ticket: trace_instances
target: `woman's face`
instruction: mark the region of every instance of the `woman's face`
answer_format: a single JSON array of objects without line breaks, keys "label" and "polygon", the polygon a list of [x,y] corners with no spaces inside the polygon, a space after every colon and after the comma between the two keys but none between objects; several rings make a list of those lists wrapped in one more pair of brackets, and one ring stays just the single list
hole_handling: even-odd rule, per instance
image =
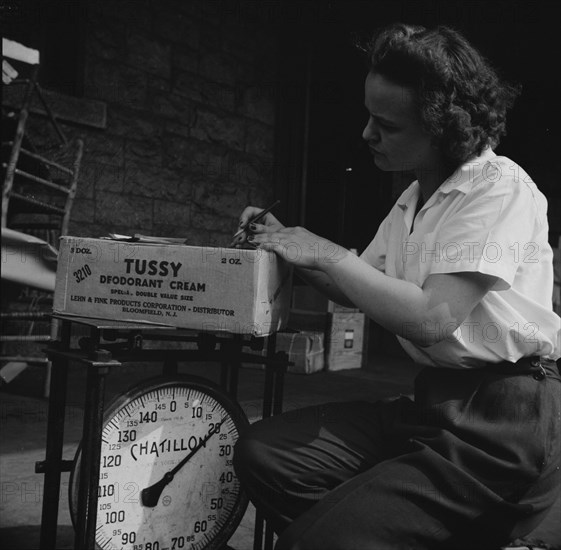
[{"label": "woman's face", "polygon": [[394,83],[379,74],[369,73],[365,82],[365,106],[369,113],[369,120],[363,132],[363,137],[367,142],[370,150],[373,155],[375,164],[384,171],[399,171],[412,170],[416,172],[427,170],[434,170],[440,160],[439,150],[432,146],[432,138],[423,130],[421,121],[415,105],[415,94],[413,90]]}]

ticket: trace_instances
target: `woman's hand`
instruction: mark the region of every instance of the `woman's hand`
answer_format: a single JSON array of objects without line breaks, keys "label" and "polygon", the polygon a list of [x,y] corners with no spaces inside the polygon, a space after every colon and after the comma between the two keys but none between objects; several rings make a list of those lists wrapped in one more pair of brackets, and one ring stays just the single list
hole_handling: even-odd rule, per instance
[{"label": "woman's hand", "polygon": [[[242,213],[240,217],[240,221],[239,225],[240,229],[235,235],[230,245],[231,247],[240,248],[245,244],[247,244],[247,238],[251,233],[251,229],[248,227],[253,219],[261,213],[265,209],[252,206],[248,206]],[[261,224],[273,230],[283,229],[284,225],[272,214],[268,212],[263,219],[259,220]]]},{"label": "woman's hand", "polygon": [[273,224],[250,223],[247,228],[250,232],[247,238],[248,243],[259,248],[275,252],[285,260],[297,267],[316,270],[323,270],[327,265],[339,261],[349,254],[348,250],[301,227],[277,227]]},{"label": "woman's hand", "polygon": [[[236,234],[230,246],[235,247],[240,247],[246,243],[247,243],[247,238],[252,232],[251,228],[247,226],[251,225],[251,220],[260,214],[264,209],[251,206],[247,206],[239,217],[239,228],[244,231],[239,234]],[[279,230],[284,228],[284,226],[274,215],[269,212],[265,216],[260,222],[261,225],[270,229],[271,230]]]}]

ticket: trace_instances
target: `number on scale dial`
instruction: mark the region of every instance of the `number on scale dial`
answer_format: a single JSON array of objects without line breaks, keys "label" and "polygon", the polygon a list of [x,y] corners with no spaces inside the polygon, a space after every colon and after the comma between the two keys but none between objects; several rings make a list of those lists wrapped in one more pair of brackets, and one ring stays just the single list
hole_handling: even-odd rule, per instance
[{"label": "number on scale dial", "polygon": [[[233,469],[233,448],[248,421],[240,407],[215,386],[200,378],[176,376],[172,379],[159,378],[140,385],[118,398],[108,411],[103,427],[96,532],[96,545],[103,550],[145,550],[216,549],[224,545],[240,522],[248,503]],[[81,454],[80,448],[76,456],[70,484],[70,501],[73,522],[76,515]]]}]

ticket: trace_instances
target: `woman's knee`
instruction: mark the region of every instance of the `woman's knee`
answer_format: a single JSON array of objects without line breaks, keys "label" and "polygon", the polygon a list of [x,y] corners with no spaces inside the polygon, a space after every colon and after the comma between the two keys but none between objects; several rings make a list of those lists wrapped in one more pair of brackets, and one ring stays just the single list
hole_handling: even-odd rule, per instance
[{"label": "woman's knee", "polygon": [[236,443],[234,448],[233,463],[235,471],[240,478],[244,479],[253,473],[262,471],[262,469],[265,453],[264,445],[255,428],[255,424],[250,426],[244,431]]}]

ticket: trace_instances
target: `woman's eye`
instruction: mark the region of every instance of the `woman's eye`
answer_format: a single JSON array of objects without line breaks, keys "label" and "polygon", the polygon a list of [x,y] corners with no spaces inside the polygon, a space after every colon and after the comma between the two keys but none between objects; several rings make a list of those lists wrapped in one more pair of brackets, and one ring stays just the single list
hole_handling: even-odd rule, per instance
[{"label": "woman's eye", "polygon": [[395,127],[384,122],[380,120],[378,120],[374,117],[371,114],[371,119],[373,119],[379,127],[383,128],[386,130],[393,130],[397,129]]},{"label": "woman's eye", "polygon": [[388,132],[398,131],[397,127],[390,125],[380,120],[375,116],[370,114],[369,117],[370,120],[374,121],[377,126],[383,129]]},{"label": "woman's eye", "polygon": [[380,124],[386,131],[391,132],[395,132],[399,130],[399,128],[395,126],[384,124],[382,123]]}]

